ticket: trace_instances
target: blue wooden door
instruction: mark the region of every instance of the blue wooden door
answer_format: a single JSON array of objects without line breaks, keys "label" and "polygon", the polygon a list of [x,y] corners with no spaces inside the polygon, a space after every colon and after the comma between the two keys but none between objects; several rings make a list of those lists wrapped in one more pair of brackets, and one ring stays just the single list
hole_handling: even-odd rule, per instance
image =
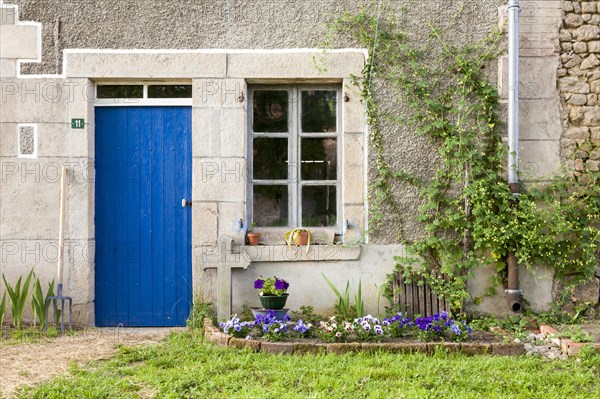
[{"label": "blue wooden door", "polygon": [[192,299],[191,286],[191,207],[182,207],[182,199],[191,200],[191,107],[97,107],[95,114],[95,229],[96,246],[95,267],[95,316],[97,326],[184,326],[189,313]]}]

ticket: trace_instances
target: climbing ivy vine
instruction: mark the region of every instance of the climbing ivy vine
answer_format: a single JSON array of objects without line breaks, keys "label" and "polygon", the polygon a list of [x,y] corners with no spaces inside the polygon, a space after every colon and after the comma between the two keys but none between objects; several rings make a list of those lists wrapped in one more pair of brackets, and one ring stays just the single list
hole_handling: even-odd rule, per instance
[{"label": "climbing ivy vine", "polygon": [[[600,177],[590,172],[585,179],[566,174],[541,187],[523,187],[519,196],[513,195],[505,180],[507,147],[502,140],[503,125],[498,115],[499,94],[484,74],[485,67],[500,56],[502,33],[496,30],[479,42],[458,47],[450,44],[437,27],[431,26],[431,41],[436,41],[439,52],[435,56],[414,46],[396,23],[397,19],[376,17],[365,9],[356,14],[347,14],[337,19],[332,26],[331,33],[349,35],[370,51],[362,76],[353,80],[362,87],[362,99],[366,106],[371,148],[374,153],[377,175],[370,188],[371,210],[371,225],[376,229],[384,218],[400,218],[400,210],[394,189],[395,181],[400,180],[418,187],[422,202],[417,219],[424,224],[426,238],[407,241],[400,226],[398,233],[399,240],[406,244],[407,256],[395,257],[395,269],[409,279],[417,278],[431,286],[435,293],[449,300],[453,309],[458,311],[468,299],[476,302],[481,298],[470,298],[466,281],[480,265],[494,265],[498,273],[490,283],[488,295],[492,295],[496,286],[502,283],[507,254],[514,251],[520,264],[529,267],[540,263],[554,268],[556,276],[567,278],[573,284],[592,277],[598,260],[598,242],[600,238]],[[386,143],[382,128],[384,119],[410,125],[416,134],[428,137],[437,147],[441,165],[430,180],[423,181],[402,170],[394,170],[386,158]],[[409,116],[402,118],[384,111],[374,90],[375,81],[394,89],[409,111]]]}]

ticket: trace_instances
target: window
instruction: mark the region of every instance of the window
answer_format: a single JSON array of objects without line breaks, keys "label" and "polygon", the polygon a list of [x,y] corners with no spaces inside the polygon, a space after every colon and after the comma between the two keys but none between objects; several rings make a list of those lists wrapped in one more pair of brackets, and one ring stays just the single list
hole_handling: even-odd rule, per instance
[{"label": "window", "polygon": [[122,84],[106,83],[99,83],[96,87],[96,105],[105,106],[125,104],[152,105],[191,105],[192,97],[192,85],[183,83],[172,83],[164,84],[158,83],[139,83],[141,84],[131,83]]},{"label": "window", "polygon": [[192,98],[192,85],[148,85],[147,93],[149,98]]},{"label": "window", "polygon": [[340,147],[340,88],[335,86],[258,86],[250,88],[250,166],[250,205],[251,221],[262,227],[332,227],[338,225],[340,210],[340,175],[338,162]]},{"label": "window", "polygon": [[130,98],[139,99],[143,98],[144,86],[142,85],[98,85],[97,88],[97,98],[100,99],[125,98]]}]

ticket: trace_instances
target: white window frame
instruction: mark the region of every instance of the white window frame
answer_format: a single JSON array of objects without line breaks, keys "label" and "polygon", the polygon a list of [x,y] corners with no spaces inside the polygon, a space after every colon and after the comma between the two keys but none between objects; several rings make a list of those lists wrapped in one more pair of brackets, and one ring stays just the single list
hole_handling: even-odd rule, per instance
[{"label": "white window frame", "polygon": [[[248,87],[248,102],[252,104],[255,90],[269,90],[288,91],[288,133],[253,133],[253,107],[248,105],[248,139],[247,158],[249,167],[248,174],[248,188],[247,213],[249,222],[253,222],[253,185],[286,185],[288,189],[288,227],[273,227],[257,226],[261,228],[271,230],[286,230],[297,227],[305,227],[315,230],[323,229],[340,231],[342,226],[342,182],[343,164],[342,151],[343,146],[342,117],[342,85],[330,84],[282,84],[264,85],[256,84]],[[288,180],[254,180],[252,168],[253,160],[253,141],[255,137],[262,138],[288,138],[288,163],[292,163],[296,166],[289,169]],[[337,96],[336,109],[336,132],[325,133],[301,133],[301,92],[305,90],[319,90],[336,91]],[[301,138],[327,138],[329,137],[336,138],[336,151],[337,161],[336,180],[311,180],[301,181]],[[336,224],[331,226],[303,226],[301,222],[302,214],[302,207],[301,194],[303,186],[336,186]]]}]

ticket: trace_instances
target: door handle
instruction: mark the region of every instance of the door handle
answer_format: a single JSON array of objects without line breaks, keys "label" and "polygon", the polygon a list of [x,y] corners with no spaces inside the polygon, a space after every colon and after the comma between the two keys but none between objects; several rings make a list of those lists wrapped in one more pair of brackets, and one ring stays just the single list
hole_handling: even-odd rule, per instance
[{"label": "door handle", "polygon": [[192,201],[189,201],[184,198],[184,199],[181,200],[181,205],[184,209],[187,206],[191,207],[192,205]]}]

